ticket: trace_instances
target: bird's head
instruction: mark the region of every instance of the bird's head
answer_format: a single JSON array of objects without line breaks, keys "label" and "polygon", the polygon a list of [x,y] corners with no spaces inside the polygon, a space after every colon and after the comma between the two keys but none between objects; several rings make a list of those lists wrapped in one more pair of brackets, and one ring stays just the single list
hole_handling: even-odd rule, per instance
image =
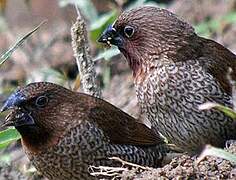
[{"label": "bird's head", "polygon": [[145,6],[123,12],[118,18],[112,26],[110,25],[103,33],[98,40],[98,42],[110,44],[117,46],[127,59],[131,68],[135,75],[142,73],[152,68],[155,64],[155,60],[159,60],[165,58],[176,55],[176,51],[182,47],[188,45],[188,38],[195,34],[193,28],[188,23],[184,22],[179,19],[172,13],[166,10],[155,7],[149,6]]},{"label": "bird's head", "polygon": [[23,138],[27,143],[34,144],[46,143],[49,141],[54,141],[54,137],[62,133],[66,126],[68,120],[72,115],[70,109],[71,108],[70,104],[73,98],[71,91],[68,90],[58,85],[46,82],[40,82],[36,83],[32,83],[24,87],[20,88],[10,95],[2,107],[1,112],[9,110],[11,111],[4,121],[3,126],[13,126],[19,131]]}]

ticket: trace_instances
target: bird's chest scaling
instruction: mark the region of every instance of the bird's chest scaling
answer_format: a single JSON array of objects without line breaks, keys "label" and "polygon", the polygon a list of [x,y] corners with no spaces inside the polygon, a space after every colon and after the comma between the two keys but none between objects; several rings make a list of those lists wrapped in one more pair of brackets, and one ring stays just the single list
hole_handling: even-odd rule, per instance
[{"label": "bird's chest scaling", "polygon": [[196,91],[203,86],[202,83],[204,79],[203,75],[201,73],[202,70],[201,67],[194,63],[190,64],[183,63],[182,61],[178,63],[173,63],[159,64],[156,68],[149,72],[144,81],[136,85],[136,91],[139,101],[141,105],[144,110],[149,111],[148,113],[156,113],[162,110],[168,110],[172,107],[177,106],[180,101],[185,104],[189,101],[193,101],[191,94]]},{"label": "bird's chest scaling", "polygon": [[221,100],[226,98],[225,96],[211,75],[205,72],[202,66],[197,61],[191,60],[193,61],[164,64],[158,66],[150,72],[142,83],[138,84],[136,82],[136,91],[139,102],[142,112],[146,114],[149,120],[151,120],[155,124],[156,122],[161,129],[167,129],[169,126],[169,130],[172,131],[176,128],[183,129],[182,132],[186,134],[185,130],[187,125],[193,125],[197,121],[203,121],[206,112],[200,112],[198,108],[200,104],[202,104],[211,100],[207,97],[214,97],[217,103],[217,99]]}]

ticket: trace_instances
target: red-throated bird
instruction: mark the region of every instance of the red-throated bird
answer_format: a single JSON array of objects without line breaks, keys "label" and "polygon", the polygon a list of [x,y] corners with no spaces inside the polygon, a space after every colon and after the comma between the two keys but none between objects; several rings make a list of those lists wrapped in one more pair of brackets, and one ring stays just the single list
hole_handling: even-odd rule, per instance
[{"label": "red-throated bird", "polygon": [[223,46],[211,40],[200,37],[195,33],[193,27],[187,23],[181,20],[172,13],[166,10],[155,7],[147,6],[127,11],[122,13],[115,22],[113,26],[109,26],[100,37],[98,41],[104,43],[116,45],[126,58],[133,73],[136,92],[142,112],[144,113],[151,122],[153,127],[162,133],[171,142],[191,153],[195,153],[200,150],[206,144],[211,144],[215,146],[224,146],[226,139],[236,139],[236,121],[228,117],[224,114],[216,110],[210,110],[200,111],[198,107],[202,104],[209,101],[219,103],[232,108],[232,97],[231,88],[226,76],[229,68],[233,70],[232,77],[236,80],[236,56]]},{"label": "red-throated bird", "polygon": [[22,144],[26,154],[35,167],[46,177],[50,179],[94,179],[89,173],[88,169],[90,165],[97,166],[101,165],[114,166],[121,164],[108,159],[110,157],[118,157],[124,160],[142,165],[155,167],[160,166],[165,155],[169,148],[158,135],[143,124],[139,123],[132,117],[105,101],[82,93],[76,93],[69,90],[58,85],[46,82],[40,82],[38,83],[32,83],[19,89],[9,97],[2,108],[2,111],[11,109],[12,110],[6,118],[4,126],[14,126],[18,130],[22,137]]}]

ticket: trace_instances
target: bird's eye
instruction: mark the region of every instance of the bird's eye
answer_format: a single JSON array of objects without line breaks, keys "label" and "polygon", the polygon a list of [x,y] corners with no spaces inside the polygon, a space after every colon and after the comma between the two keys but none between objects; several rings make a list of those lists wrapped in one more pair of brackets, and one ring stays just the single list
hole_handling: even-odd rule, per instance
[{"label": "bird's eye", "polygon": [[40,107],[44,107],[48,102],[48,97],[44,96],[41,96],[37,98],[35,102],[36,106]]},{"label": "bird's eye", "polygon": [[130,26],[126,26],[124,29],[124,34],[129,38],[133,36],[134,32],[134,28]]}]

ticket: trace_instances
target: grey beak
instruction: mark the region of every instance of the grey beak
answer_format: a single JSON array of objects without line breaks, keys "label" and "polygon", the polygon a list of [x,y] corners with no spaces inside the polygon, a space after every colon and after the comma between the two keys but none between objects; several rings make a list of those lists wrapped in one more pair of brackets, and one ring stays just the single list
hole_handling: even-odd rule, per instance
[{"label": "grey beak", "polygon": [[104,31],[100,37],[99,37],[97,41],[101,43],[105,43],[109,45],[114,45],[118,47],[123,47],[124,41],[123,37],[110,25],[104,30]]},{"label": "grey beak", "polygon": [[100,43],[107,43],[108,41],[107,37],[105,35],[101,35],[97,41]]},{"label": "grey beak", "polygon": [[20,104],[26,100],[26,99],[23,94],[18,91],[14,92],[16,93],[11,94],[9,98],[6,101],[0,111],[1,112],[3,112],[12,108],[15,107],[19,106]]}]

